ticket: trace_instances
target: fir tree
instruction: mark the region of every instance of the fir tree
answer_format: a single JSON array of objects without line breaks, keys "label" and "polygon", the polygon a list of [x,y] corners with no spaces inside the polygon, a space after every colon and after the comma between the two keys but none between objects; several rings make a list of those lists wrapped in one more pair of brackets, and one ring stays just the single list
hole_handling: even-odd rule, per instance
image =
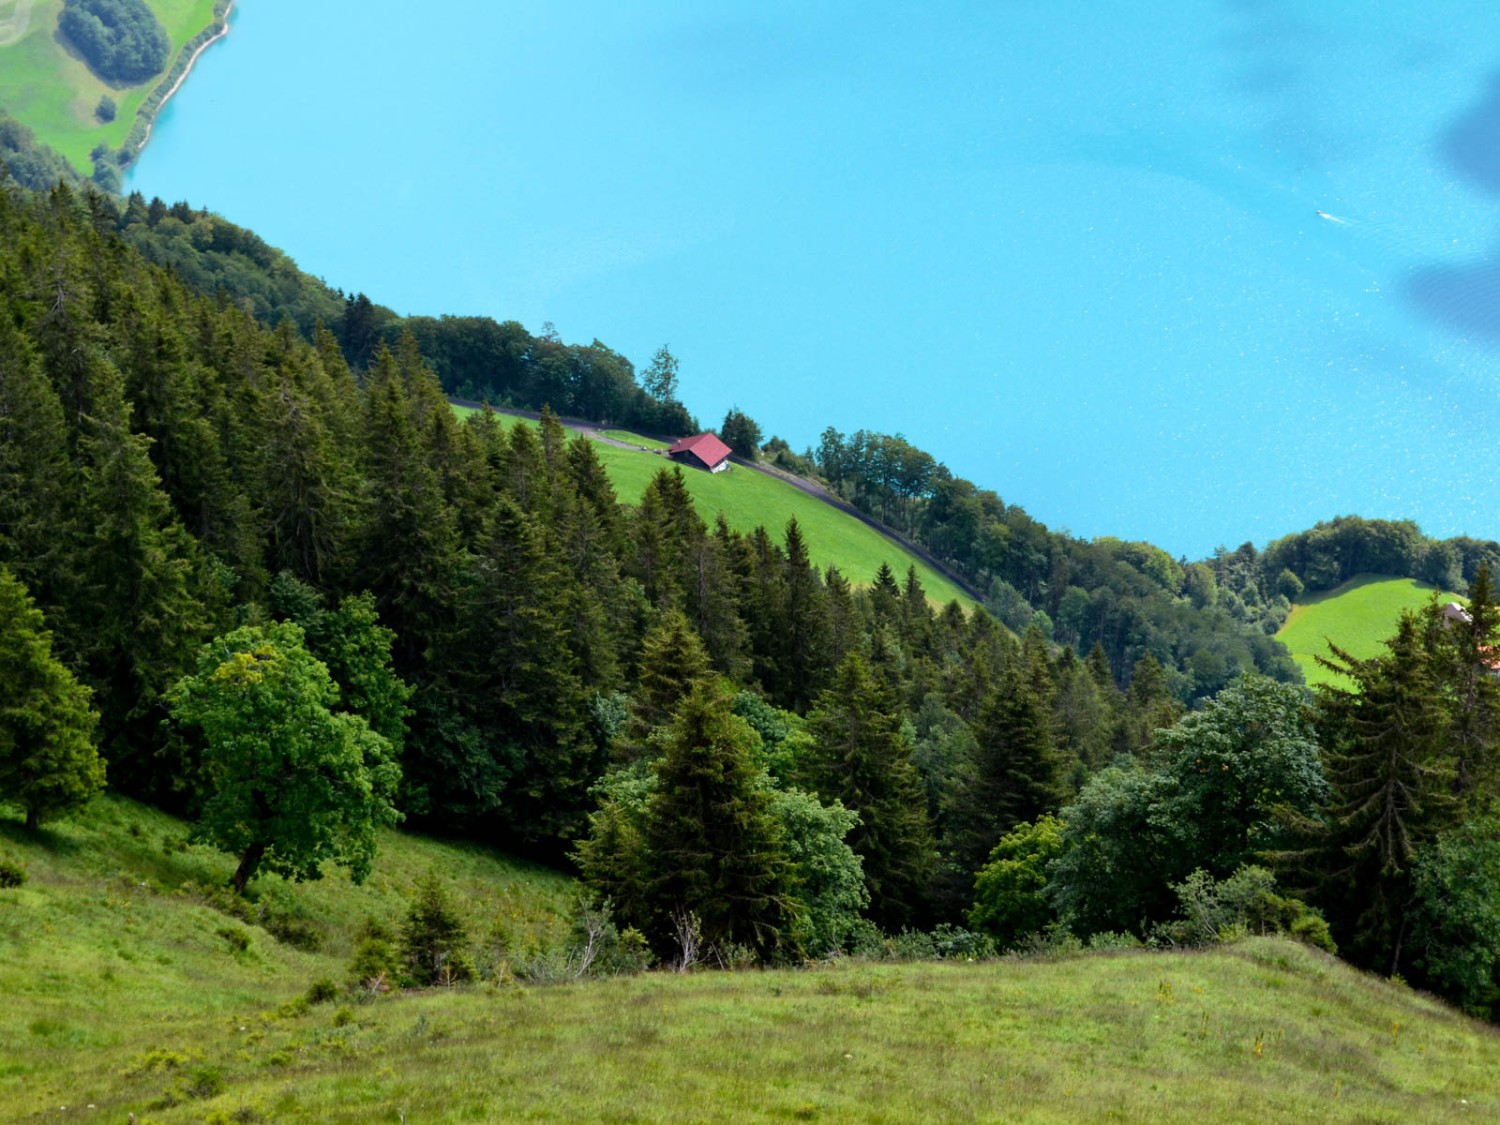
[{"label": "fir tree", "polygon": [[796,907],[791,895],[792,871],[780,828],[770,809],[770,793],[753,761],[754,734],[745,721],[731,712],[729,696],[710,680],[698,684],[683,702],[674,718],[657,773],[657,790],[649,805],[643,834],[651,874],[649,892],[661,932],[674,914],[695,914],[705,942],[714,947],[733,942],[751,947],[764,959],[783,949],[792,934]]},{"label": "fir tree", "polygon": [[89,707],[89,693],[51,653],[51,636],[23,584],[0,565],[0,727],[0,800],[15,802],[24,810],[28,829],[36,829],[42,820],[65,814],[81,806],[103,788],[105,769],[92,740],[97,717]]},{"label": "fir tree", "polygon": [[974,729],[975,753],[971,775],[958,797],[955,820],[958,827],[951,839],[950,849],[967,870],[976,872],[999,838],[1019,824],[1056,810],[1066,791],[1052,734],[1050,709],[1023,665],[1012,665],[984,705]]},{"label": "fir tree", "polygon": [[1315,719],[1333,797],[1323,819],[1299,818],[1294,822],[1310,837],[1310,846],[1299,854],[1284,857],[1309,876],[1342,948],[1357,963],[1393,974],[1399,968],[1410,900],[1411,864],[1418,848],[1453,823],[1459,808],[1451,793],[1455,772],[1447,737],[1448,725],[1419,618],[1407,613],[1383,655],[1363,661],[1332,645],[1334,657],[1319,662],[1355,682],[1354,690],[1321,687]]},{"label": "fir tree", "polygon": [[614,748],[615,758],[623,762],[656,755],[652,740],[653,732],[665,727],[693,689],[711,676],[709,657],[700,639],[684,615],[676,610],[663,613],[642,641],[636,691],[632,694],[629,719]]},{"label": "fir tree", "polygon": [[918,923],[925,915],[935,857],[922,788],[893,698],[856,652],[843,661],[807,721],[815,746],[802,765],[799,781],[828,801],[837,800],[860,816],[860,824],[851,832],[847,843],[863,860],[873,919],[890,929]]}]

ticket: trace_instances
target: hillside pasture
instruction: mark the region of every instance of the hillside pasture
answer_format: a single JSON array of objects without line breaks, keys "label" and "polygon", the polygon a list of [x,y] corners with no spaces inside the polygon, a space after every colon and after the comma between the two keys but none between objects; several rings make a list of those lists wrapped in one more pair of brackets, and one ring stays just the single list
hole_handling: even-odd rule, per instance
[{"label": "hillside pasture", "polygon": [[[83,174],[90,172],[89,152],[100,143],[118,149],[130,131],[138,109],[155,84],[155,78],[133,86],[116,87],[98,78],[57,31],[63,0],[0,0],[0,107],[35,132],[38,140],[59,152]],[[169,59],[174,60],[185,43],[213,22],[214,0],[148,0],[148,5],[164,26],[171,44]],[[94,115],[102,95],[109,95],[118,105],[114,121],[101,124]]]},{"label": "hillside pasture", "polygon": [[[839,1121],[1443,1122],[1500,1116],[1500,1033],[1406,988],[1361,974],[1323,954],[1286,940],[1257,938],[1206,951],[1090,953],[1047,959],[925,963],[846,960],[771,971],[649,974],[545,986],[519,984],[505,962],[531,942],[555,941],[572,893],[569,880],[482,849],[385,832],[372,879],[355,888],[335,872],[312,884],[256,879],[251,891],[317,927],[322,944],[301,949],[208,903],[203,889],[227,879],[231,858],[185,842],[186,824],[123,799],[109,798],[34,837],[0,811],[0,858],[27,870],[29,881],[0,895],[0,1121],[100,1121],[316,1123],[530,1121],[718,1122]],[[475,985],[378,995],[346,985],[353,928],[367,915],[398,923],[417,878],[435,870],[466,917],[484,980]],[[322,980],[335,983],[326,999],[308,993]]]},{"label": "hillside pasture", "polygon": [[[683,467],[684,480],[698,513],[711,527],[721,512],[732,529],[747,533],[762,525],[779,543],[789,520],[797,519],[813,562],[820,567],[834,566],[855,585],[868,585],[885,562],[901,581],[913,564],[930,601],[944,605],[953,599],[970,609],[975,602],[927,564],[859,519],[774,477],[739,465],[716,474]],[[637,505],[655,474],[676,465],[653,447],[666,448],[665,444],[623,431],[607,431],[609,438],[629,444],[646,446],[648,451],[625,449],[599,441],[595,451],[606,468],[620,501]],[[506,427],[521,421],[513,416],[497,415]],[[474,413],[473,408],[454,407],[464,417]]]},{"label": "hillside pasture", "polygon": [[[1393,635],[1402,611],[1419,609],[1436,593],[1435,588],[1413,579],[1363,574],[1327,592],[1300,599],[1276,635],[1300,666],[1309,685],[1322,683],[1349,686],[1346,679],[1317,664],[1316,656],[1330,656],[1329,640],[1359,659],[1379,655],[1385,641]],[[1440,601],[1467,601],[1461,594],[1439,593]]]}]

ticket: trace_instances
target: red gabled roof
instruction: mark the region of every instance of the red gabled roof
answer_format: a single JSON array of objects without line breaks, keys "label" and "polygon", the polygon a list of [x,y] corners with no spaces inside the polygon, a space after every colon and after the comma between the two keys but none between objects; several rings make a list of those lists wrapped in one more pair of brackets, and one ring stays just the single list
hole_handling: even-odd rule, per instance
[{"label": "red gabled roof", "polygon": [[731,449],[710,431],[695,436],[679,440],[668,451],[670,455],[675,456],[688,452],[711,468],[726,459],[731,453]]}]

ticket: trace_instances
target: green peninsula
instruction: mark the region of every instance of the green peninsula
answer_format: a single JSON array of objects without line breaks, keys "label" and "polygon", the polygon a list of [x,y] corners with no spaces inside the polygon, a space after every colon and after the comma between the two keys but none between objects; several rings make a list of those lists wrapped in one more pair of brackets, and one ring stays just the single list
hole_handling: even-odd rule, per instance
[{"label": "green peninsula", "polygon": [[[164,70],[133,85],[116,85],[99,76],[58,27],[64,0],[0,0],[0,106],[86,175],[91,169],[91,154],[102,149],[108,153],[105,178],[123,153],[132,159],[147,138],[155,114],[189,69],[200,50],[223,33],[231,0],[148,0],[148,6],[166,33],[169,43],[168,62]],[[114,105],[113,117],[99,111],[105,98]]]}]

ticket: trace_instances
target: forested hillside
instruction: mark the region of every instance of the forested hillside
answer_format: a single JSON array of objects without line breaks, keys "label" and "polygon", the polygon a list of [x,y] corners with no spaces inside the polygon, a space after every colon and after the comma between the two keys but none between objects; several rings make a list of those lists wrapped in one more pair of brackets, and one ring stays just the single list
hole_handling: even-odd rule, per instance
[{"label": "forested hillside", "polygon": [[[0,191],[0,595],[0,662],[17,701],[0,715],[0,794],[37,822],[68,813],[99,787],[98,749],[113,787],[192,816],[198,837],[235,856],[238,892],[267,870],[303,879],[336,862],[361,878],[374,865],[377,828],[397,821],[501,844],[578,870],[599,903],[665,961],[778,962],[900,939],[951,950],[1199,943],[1250,930],[1283,931],[1442,990],[1478,1013],[1494,1005],[1500,858],[1488,810],[1500,784],[1500,685],[1484,672],[1498,630],[1482,548],[1452,564],[1475,563],[1468,623],[1410,614],[1380,657],[1337,659],[1360,690],[1307,697],[1293,676],[1252,607],[1265,605],[1267,573],[1288,590],[1330,553],[1320,536],[1189,565],[1145,544],[1073,541],[932,466],[927,485],[874,481],[867,459],[830,477],[908,528],[973,530],[997,606],[1015,611],[1010,630],[985,611],[933,610],[917,576],[881,572],[868,587],[813,565],[796,522],[746,533],[699,519],[678,469],[661,472],[635,506],[620,505],[593,447],[544,413],[540,426],[501,427],[489,412],[458,420],[415,330],[368,339],[368,362],[348,363],[361,302],[344,298],[343,335],[276,314],[276,287],[247,302],[234,289],[279,272],[296,299],[323,299],[259,240],[194,213],[57,188],[45,195]],[[516,394],[577,393],[608,349],[514,335]],[[643,409],[680,410],[665,348],[639,382],[622,359],[605,381]],[[147,257],[191,230],[204,233],[202,256],[169,271]],[[1416,537],[1415,558],[1447,552]]]},{"label": "forested hillside", "polygon": [[[4,459],[0,490],[0,555],[42,609],[59,659],[92,689],[112,786],[193,812],[205,803],[202,724],[168,723],[172,688],[198,666],[200,645],[239,628],[294,621],[352,709],[399,755],[403,777],[394,804],[408,818],[562,858],[586,831],[596,784],[610,765],[634,763],[708,672],[722,684],[702,700],[750,722],[729,741],[786,794],[799,784],[862,814],[864,877],[875,916],[893,925],[961,915],[973,866],[1008,825],[1055,803],[1086,772],[1143,743],[1157,721],[1178,707],[1155,661],[1114,669],[1101,649],[1085,661],[1032,628],[1022,644],[985,614],[933,613],[916,578],[885,573],[867,590],[811,565],[796,524],[744,534],[703,526],[675,472],[663,472],[634,509],[619,505],[589,443],[567,438],[554,419],[507,432],[484,414],[459,424],[410,333],[356,377],[331,332],[266,327],[224,292],[200,296],[131,248],[139,224],[105,197],[58,188],[46,197],[4,196]],[[865,774],[838,781],[798,758],[808,725],[874,709],[885,726],[855,750]],[[959,813],[964,777],[1015,768],[1037,773],[1035,796],[1009,810]],[[1004,724],[1003,702],[1038,727],[1024,765],[980,760],[985,724]],[[826,836],[838,818],[807,808],[820,825]]]}]

